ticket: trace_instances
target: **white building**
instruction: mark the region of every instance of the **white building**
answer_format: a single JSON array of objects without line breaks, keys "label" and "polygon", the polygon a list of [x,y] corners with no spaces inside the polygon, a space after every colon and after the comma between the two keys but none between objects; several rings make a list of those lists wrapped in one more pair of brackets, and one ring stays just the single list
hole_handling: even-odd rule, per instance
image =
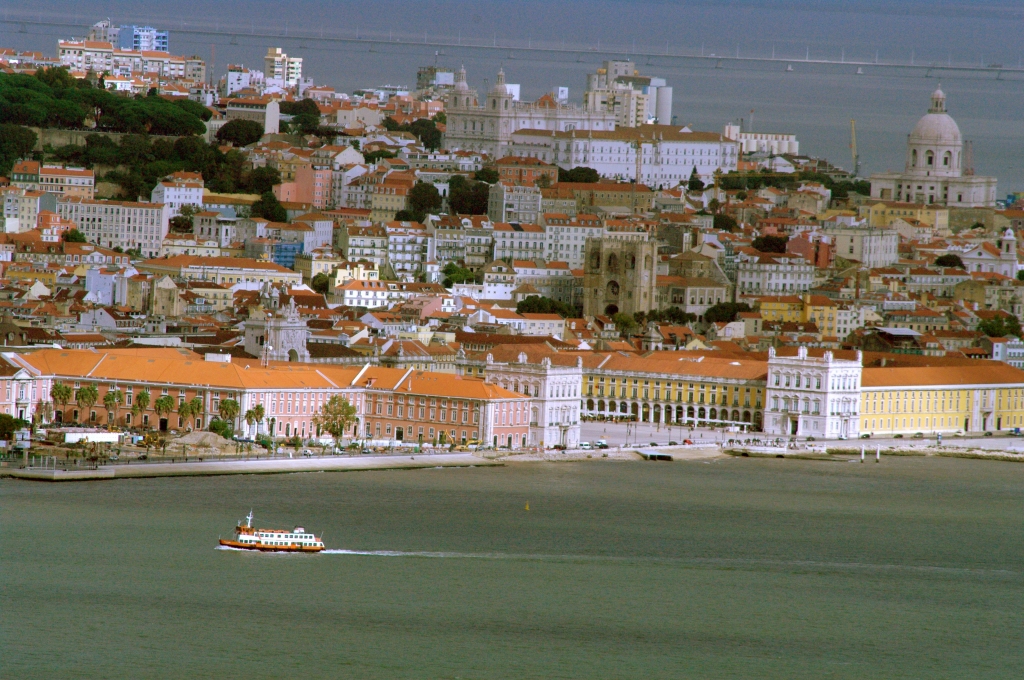
[{"label": "white building", "polygon": [[932,94],[932,104],[927,114],[918,121],[908,138],[905,168],[902,173],[879,173],[871,176],[871,197],[875,198],[924,204],[938,203],[952,207],[994,207],[997,193],[997,178],[975,175],[969,158],[965,158],[964,141],[956,121],[946,112],[946,97],[940,88]]},{"label": "white building", "polygon": [[587,110],[614,113],[618,127],[634,127],[641,124],[655,122],[667,125],[672,125],[672,101],[673,91],[662,78],[640,75],[634,62],[617,60],[605,61],[596,73],[588,74],[583,104]]},{"label": "white building", "polygon": [[784,154],[799,155],[799,143],[794,134],[776,133],[744,132],[739,124],[730,123],[724,126],[723,136],[738,143],[742,154],[754,153],[774,155],[780,155]]},{"label": "white building", "polygon": [[673,187],[688,180],[694,169],[704,182],[712,182],[716,171],[726,173],[737,169],[739,144],[717,133],[695,132],[686,127],[666,125],[642,125],[635,128],[619,128],[611,131],[587,130],[552,131],[520,129],[510,137],[511,155],[531,157],[569,169],[580,166],[591,167],[604,177],[633,181],[638,175],[637,153],[640,149],[639,181],[650,187]]},{"label": "white building", "polygon": [[519,260],[544,258],[546,237],[545,229],[538,224],[522,223],[513,223],[493,221],[494,259],[503,260]]},{"label": "white building", "polygon": [[265,64],[264,73],[266,80],[275,79],[280,80],[290,86],[297,86],[302,79],[302,58],[290,57],[280,48],[269,48],[264,59]]},{"label": "white building", "polygon": [[488,203],[488,218],[494,222],[507,222],[535,224],[540,216],[542,195],[539,187],[517,185],[511,182],[499,181],[492,185],[489,190]]},{"label": "white building", "polygon": [[807,291],[814,283],[814,266],[799,256],[790,254],[764,253],[757,255],[750,255],[746,253],[740,253],[737,258],[737,278],[736,293],[737,297],[746,296],[772,295]]},{"label": "white building", "polygon": [[412,222],[392,221],[385,224],[388,242],[388,262],[391,266],[398,280],[409,281],[416,280],[417,275],[425,270],[426,263],[435,260],[434,239],[420,223]]},{"label": "white building", "polygon": [[769,348],[767,400],[764,430],[767,434],[836,439],[859,437],[859,410],[861,390],[862,358],[858,350],[855,359],[837,359],[831,351],[824,351],[821,356],[811,356],[806,347],[798,347],[796,356],[779,356],[773,348]]},{"label": "white building", "polygon": [[204,183],[202,175],[198,173],[179,172],[164,178],[154,188],[151,193],[151,202],[160,203],[167,205],[169,219],[178,216],[183,206],[190,205],[201,209],[203,205],[203,195]]},{"label": "white building", "polygon": [[869,268],[887,267],[899,259],[898,251],[899,235],[895,229],[860,227],[846,227],[825,227],[822,231],[833,238],[836,256],[844,259],[856,261]]},{"label": "white building", "polygon": [[354,279],[335,287],[331,295],[331,303],[354,307],[365,307],[370,309],[387,308],[389,304],[389,291],[386,283],[375,280],[362,280]]},{"label": "white building", "polygon": [[580,439],[580,409],[582,389],[582,359],[578,357],[565,357],[553,356],[535,357],[532,362],[527,351],[520,351],[514,359],[505,362],[495,361],[494,353],[500,356],[514,350],[511,346],[503,346],[486,355],[485,381],[531,397],[529,441],[529,446],[552,447],[557,445],[573,448],[578,446]]},{"label": "white building", "polygon": [[60,217],[75,222],[88,241],[109,248],[120,247],[125,250],[139,249],[144,257],[155,257],[159,254],[162,242],[168,232],[169,222],[169,211],[164,204],[117,201],[90,200],[73,196],[66,196],[57,201],[57,212]]},{"label": "white building", "polygon": [[994,243],[986,242],[975,244],[966,249],[960,256],[968,272],[991,272],[1001,274],[1010,278],[1015,278],[1019,267],[1017,257],[1017,240],[1012,229],[1007,228],[1000,239]]},{"label": "white building", "polygon": [[584,263],[587,238],[596,238],[611,237],[601,220],[592,215],[578,215],[570,219],[566,214],[544,214],[544,220],[547,246],[545,259],[566,262],[570,268],[578,269],[583,267]]}]

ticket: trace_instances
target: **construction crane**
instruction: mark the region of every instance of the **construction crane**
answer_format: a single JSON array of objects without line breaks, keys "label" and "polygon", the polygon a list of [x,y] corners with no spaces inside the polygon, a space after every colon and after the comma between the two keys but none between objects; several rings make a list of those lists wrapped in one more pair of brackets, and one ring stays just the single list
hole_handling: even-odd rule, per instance
[{"label": "construction crane", "polygon": [[860,160],[857,148],[856,131],[855,120],[851,118],[851,138],[850,147],[852,155],[853,167],[853,176],[855,177],[859,176],[860,166]]}]

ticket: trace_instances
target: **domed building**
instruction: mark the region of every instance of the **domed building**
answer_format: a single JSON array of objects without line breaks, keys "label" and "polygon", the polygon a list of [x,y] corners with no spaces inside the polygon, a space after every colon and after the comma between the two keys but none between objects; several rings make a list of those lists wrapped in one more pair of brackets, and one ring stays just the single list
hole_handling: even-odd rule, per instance
[{"label": "domed building", "polygon": [[932,95],[930,109],[917,123],[908,137],[905,167],[903,173],[881,173],[870,176],[872,198],[889,201],[923,204],[940,204],[952,207],[991,207],[996,204],[997,178],[973,175],[973,168],[965,167],[964,142],[958,125],[947,112],[945,95],[940,87]]}]

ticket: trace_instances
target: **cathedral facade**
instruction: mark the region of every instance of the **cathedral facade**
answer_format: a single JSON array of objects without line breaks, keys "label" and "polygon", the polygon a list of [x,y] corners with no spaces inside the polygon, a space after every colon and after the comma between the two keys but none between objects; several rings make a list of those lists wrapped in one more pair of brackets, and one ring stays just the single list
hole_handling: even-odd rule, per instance
[{"label": "cathedral facade", "polygon": [[997,181],[995,177],[976,176],[964,152],[964,143],[959,127],[946,110],[946,97],[940,88],[932,94],[930,110],[917,123],[908,138],[905,168],[902,173],[881,173],[870,176],[872,199],[922,204],[935,204],[963,208],[994,207],[997,193]]},{"label": "cathedral facade", "polygon": [[510,140],[513,133],[522,129],[529,129],[553,131],[590,130],[610,131],[615,129],[615,113],[588,111],[579,106],[560,104],[548,93],[535,102],[517,102],[508,90],[503,71],[499,71],[494,85],[481,104],[476,90],[467,85],[465,68],[461,68],[456,74],[454,87],[447,97],[445,108],[447,120],[443,143],[447,149],[484,152],[497,159],[510,155]]}]

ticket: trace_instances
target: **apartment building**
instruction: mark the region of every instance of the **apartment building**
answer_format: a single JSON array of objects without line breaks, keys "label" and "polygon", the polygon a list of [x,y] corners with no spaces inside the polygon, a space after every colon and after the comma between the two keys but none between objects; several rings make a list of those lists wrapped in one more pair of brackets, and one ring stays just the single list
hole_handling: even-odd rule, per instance
[{"label": "apartment building", "polygon": [[354,262],[365,261],[373,263],[378,269],[388,263],[388,232],[382,225],[348,225],[342,226],[335,231],[335,247],[344,255],[345,259]]},{"label": "apartment building", "polygon": [[760,253],[756,254],[744,254],[742,259],[737,262],[737,274],[736,297],[802,292],[810,288],[814,282],[814,266],[808,263],[801,256],[773,253]]},{"label": "apartment building", "polygon": [[57,201],[57,212],[62,219],[73,221],[89,241],[110,248],[120,247],[125,250],[139,250],[143,256],[154,257],[159,254],[161,243],[168,233],[169,223],[169,212],[167,206],[163,204],[122,201],[104,201],[87,199],[76,196],[65,196]]},{"label": "apartment building", "polygon": [[537,223],[538,219],[541,214],[541,203],[542,197],[540,187],[516,184],[509,181],[499,181],[490,187],[488,197],[488,218],[495,222]]},{"label": "apartment building", "polygon": [[510,223],[493,221],[494,259],[535,259],[545,257],[546,234],[544,228],[537,224],[531,223]]},{"label": "apartment building", "polygon": [[175,257],[146,260],[138,265],[138,271],[156,275],[164,275],[177,279],[210,281],[218,283],[285,283],[297,286],[302,283],[302,274],[272,262],[241,258],[223,257],[215,258],[181,255]]},{"label": "apartment building", "polygon": [[95,176],[93,170],[81,168],[70,168],[60,165],[46,165],[32,159],[16,162],[11,171],[11,185],[33,191],[40,191],[62,196],[77,196],[89,199],[94,198],[95,188]]},{"label": "apartment building", "polygon": [[151,193],[151,202],[165,204],[169,211],[169,219],[179,215],[182,207],[187,205],[199,208],[203,207],[203,198],[204,182],[202,174],[181,171],[168,176],[158,182]]}]

